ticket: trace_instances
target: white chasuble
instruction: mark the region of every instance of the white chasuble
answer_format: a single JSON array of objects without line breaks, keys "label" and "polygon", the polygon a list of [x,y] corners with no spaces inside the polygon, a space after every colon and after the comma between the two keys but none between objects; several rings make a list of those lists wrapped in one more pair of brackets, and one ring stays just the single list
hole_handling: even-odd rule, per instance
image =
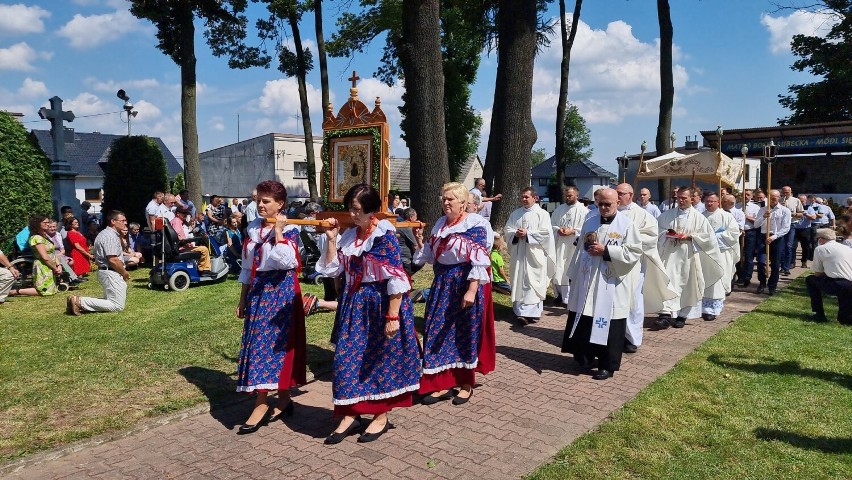
[{"label": "white chasuble", "polygon": [[[576,247],[576,240],[589,211],[583,204],[578,201],[572,205],[562,204],[556,208],[551,216],[551,221],[555,243],[555,271],[553,279],[554,285],[569,286],[568,265],[572,258]],[[574,233],[569,235],[564,236],[559,234],[560,229],[567,227],[574,229]]]},{"label": "white chasuble", "polygon": [[[546,296],[548,286],[555,271],[555,254],[553,234],[549,214],[535,203],[532,207],[516,209],[508,218],[504,231],[504,236],[510,252],[510,282],[513,302],[528,305],[541,303]],[[527,231],[526,237],[516,237],[515,234],[520,227]]]},{"label": "white chasuble", "polygon": [[733,215],[720,208],[713,212],[705,211],[704,214],[714,231],[719,249],[724,273],[720,280],[706,287],[704,294],[704,299],[724,299],[726,294],[731,292],[731,283],[735,270],[735,264],[739,261],[740,253],[740,247],[739,243],[740,229]]}]

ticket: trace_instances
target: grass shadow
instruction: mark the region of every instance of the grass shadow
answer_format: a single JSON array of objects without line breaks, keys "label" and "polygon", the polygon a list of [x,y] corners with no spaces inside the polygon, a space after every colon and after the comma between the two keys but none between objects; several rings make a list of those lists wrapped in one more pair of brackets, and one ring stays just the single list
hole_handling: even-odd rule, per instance
[{"label": "grass shadow", "polygon": [[713,354],[708,357],[708,361],[725,368],[731,368],[761,374],[765,374],[769,373],[774,374],[795,375],[805,377],[836,383],[845,388],[852,390],[852,375],[845,374],[809,368],[803,368],[798,361],[786,361],[778,362],[773,359],[765,359],[770,361],[766,363],[744,363],[721,359],[721,355]]},{"label": "grass shadow", "polygon": [[811,437],[791,432],[768,428],[761,427],[754,430],[754,434],[757,439],[768,441],[782,441],[800,449],[811,450],[815,450],[827,453],[838,453],[843,454],[852,452],[852,438],[836,438],[821,436]]}]

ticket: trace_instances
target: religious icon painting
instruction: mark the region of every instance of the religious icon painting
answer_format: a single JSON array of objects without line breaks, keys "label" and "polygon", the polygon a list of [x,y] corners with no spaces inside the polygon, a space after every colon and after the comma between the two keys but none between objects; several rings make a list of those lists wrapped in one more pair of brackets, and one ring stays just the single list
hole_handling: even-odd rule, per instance
[{"label": "religious icon painting", "polygon": [[371,184],[372,174],[373,148],[372,143],[374,139],[370,136],[358,136],[354,137],[335,138],[330,141],[330,162],[331,167],[330,176],[331,183],[329,191],[329,201],[336,202],[342,202],[347,191],[353,186],[360,183]]}]

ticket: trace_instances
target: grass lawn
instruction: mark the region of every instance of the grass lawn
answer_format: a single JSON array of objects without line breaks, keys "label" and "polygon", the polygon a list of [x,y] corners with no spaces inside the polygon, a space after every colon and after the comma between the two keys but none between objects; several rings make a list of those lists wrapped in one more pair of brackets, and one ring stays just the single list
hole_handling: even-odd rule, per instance
[{"label": "grass lawn", "polygon": [[[852,329],[836,323],[818,324],[806,320],[810,307],[803,279],[799,280],[703,344],[611,417],[598,430],[585,435],[558,453],[554,460],[531,473],[528,479],[619,479],[634,478],[673,479],[852,478]],[[836,318],[836,299],[825,302],[829,318]]]},{"label": "grass lawn", "polygon": [[[142,419],[207,402],[214,408],[244,397],[235,393],[237,361],[243,322],[234,315],[240,287],[232,277],[224,282],[191,288],[182,293],[147,289],[147,268],[134,271],[128,290],[127,308],[124,312],[91,314],[75,317],[64,314],[67,293],[49,297],[11,297],[0,310],[0,462],[105,432],[126,429]],[[312,373],[330,371],[333,352],[329,341],[334,314],[326,311],[307,318],[308,368]],[[100,297],[102,290],[94,277],[74,293]],[[414,277],[416,288],[428,287],[432,280],[432,269],[427,266]],[[495,308],[504,314],[509,297],[495,294]],[[303,292],[322,295],[322,286],[302,283]],[[420,326],[426,304],[418,303],[415,309]]]}]

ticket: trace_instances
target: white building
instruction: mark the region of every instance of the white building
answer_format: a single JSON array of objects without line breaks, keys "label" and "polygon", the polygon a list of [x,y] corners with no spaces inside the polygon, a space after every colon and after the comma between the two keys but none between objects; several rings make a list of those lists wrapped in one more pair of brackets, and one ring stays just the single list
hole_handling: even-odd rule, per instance
[{"label": "white building", "polygon": [[[305,136],[301,135],[277,133],[270,133],[200,153],[203,194],[213,194],[225,197],[247,197],[255,186],[262,181],[272,179],[280,181],[287,190],[289,200],[303,200],[309,198]],[[323,139],[322,135],[315,135],[313,139],[314,145],[315,167],[318,189],[322,162],[321,151]]]}]

